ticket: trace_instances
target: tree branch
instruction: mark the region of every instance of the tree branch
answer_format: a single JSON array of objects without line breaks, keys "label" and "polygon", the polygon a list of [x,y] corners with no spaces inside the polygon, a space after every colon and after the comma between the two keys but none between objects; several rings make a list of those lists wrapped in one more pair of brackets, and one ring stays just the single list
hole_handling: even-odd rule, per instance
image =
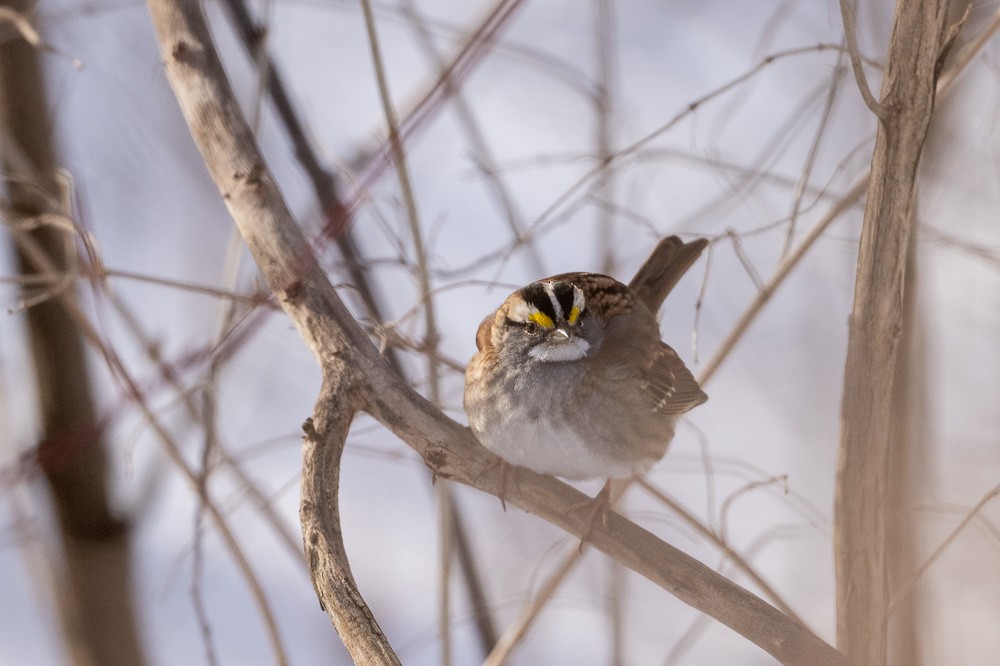
[{"label": "tree branch", "polygon": [[840,0],[840,5],[845,37],[856,82],[866,106],[880,119],[886,118],[887,110],[875,98],[868,83],[863,67],[863,60],[858,43],[856,29],[856,22],[854,10],[854,0]]},{"label": "tree branch", "polygon": [[[478,444],[468,429],[449,419],[404,383],[387,365],[339,299],[294,222],[260,154],[226,80],[197,3],[183,0],[148,0],[168,78],[214,180],[263,275],[323,368],[324,384],[312,419],[307,425],[302,501],[304,532],[316,590],[353,657],[362,663],[396,663],[391,649],[349,575],[337,518],[336,492],[339,455],[349,423],[359,408],[367,411],[416,450],[435,473],[496,495],[501,490],[495,457]],[[787,664],[845,664],[844,656],[767,603],[615,513],[605,526],[595,525],[590,539],[595,547],[653,581],[693,607],[711,615]],[[585,496],[553,478],[519,470],[519,481],[506,489],[507,501],[582,538],[591,527],[585,515],[571,511]]]}]

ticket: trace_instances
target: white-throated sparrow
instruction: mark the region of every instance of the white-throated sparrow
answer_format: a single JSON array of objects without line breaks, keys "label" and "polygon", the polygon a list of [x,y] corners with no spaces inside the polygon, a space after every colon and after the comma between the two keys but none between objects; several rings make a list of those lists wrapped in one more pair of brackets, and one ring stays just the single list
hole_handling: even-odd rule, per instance
[{"label": "white-throated sparrow", "polygon": [[508,463],[575,480],[601,478],[609,480],[599,496],[607,499],[611,479],[643,474],[663,456],[673,436],[677,417],[708,399],[675,351],[661,340],[656,313],[665,297],[708,244],[703,238],[686,244],[674,235],[661,241],[628,286],[606,275],[582,272],[561,274],[533,282],[510,295],[499,308],[482,322],[477,333],[477,352],[467,367],[464,404],[472,430],[482,444]]}]

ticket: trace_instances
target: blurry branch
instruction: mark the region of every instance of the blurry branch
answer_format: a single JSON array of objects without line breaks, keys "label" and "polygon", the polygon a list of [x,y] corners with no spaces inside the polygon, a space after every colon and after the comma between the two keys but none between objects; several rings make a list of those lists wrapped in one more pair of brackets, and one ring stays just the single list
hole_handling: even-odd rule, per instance
[{"label": "blurry branch", "polygon": [[[772,276],[745,310],[712,357],[701,370],[698,379],[701,385],[708,381],[735,346],[780,285],[832,222],[858,201],[866,190],[872,173],[870,167],[859,175],[848,190],[814,225],[793,250],[784,256]],[[984,29],[947,63],[937,79],[937,96],[943,98],[950,92],[957,77],[979,52],[984,45],[1000,30],[1000,10],[998,10]]]},{"label": "blurry branch", "polygon": [[940,557],[959,535],[975,518],[979,516],[985,506],[990,502],[1000,496],[1000,485],[997,485],[985,494],[975,506],[967,513],[959,524],[917,570],[902,583],[890,601],[889,610],[890,614],[896,611],[898,605],[907,595],[915,583],[919,581],[927,571]]},{"label": "blurry branch", "polygon": [[[529,43],[516,41],[516,35],[500,41],[498,32],[495,36],[487,35],[491,42],[490,53],[529,66],[533,70],[546,73],[558,82],[582,97],[592,97],[591,83],[592,79],[579,63],[564,59],[544,49],[544,45],[538,45],[533,41]],[[421,22],[428,28],[429,35],[455,43],[466,43],[470,34],[476,30],[470,31],[453,21],[418,10]],[[380,18],[410,24],[414,15],[402,2],[379,2],[373,6]],[[337,4],[351,12],[357,12],[357,0],[339,0]],[[372,150],[362,150],[351,163],[360,164],[364,155],[372,154]],[[495,17],[497,4],[495,5],[484,16]],[[485,22],[481,21],[475,25],[480,26]]]},{"label": "blurry branch", "polygon": [[[53,46],[43,41],[29,19],[29,14],[33,8],[32,4],[21,2],[0,5],[0,27],[5,24],[11,26],[21,39],[36,50],[49,52],[67,59],[74,68],[79,70],[83,68],[83,62],[57,49]],[[5,41],[10,38],[6,30],[0,29],[0,41]],[[22,6],[23,11],[17,11],[12,5]]]},{"label": "blurry branch", "polygon": [[[630,161],[632,165],[638,164],[642,165],[659,160],[684,161],[715,170],[734,173],[745,178],[757,177],[759,181],[794,190],[799,189],[801,180],[768,170],[766,166],[739,164],[720,157],[693,153],[692,151],[667,147],[648,147],[634,152]],[[502,172],[510,172],[535,168],[541,169],[553,164],[566,165],[578,162],[591,156],[586,152],[563,152],[561,153],[545,153],[520,159],[507,160],[499,167]],[[833,198],[837,195],[806,183],[802,189],[804,193],[813,195],[818,198]]]},{"label": "blurry branch", "polygon": [[[419,39],[420,44],[435,67],[445,87],[445,93],[450,99],[458,120],[473,151],[473,159],[477,167],[484,177],[494,197],[504,211],[506,221],[515,239],[521,239],[524,225],[523,218],[509,190],[500,175],[500,171],[478,122],[459,85],[452,80],[451,73],[445,60],[438,49],[422,15],[418,12],[413,0],[402,0],[401,9],[409,19]],[[543,275],[544,269],[538,249],[535,245],[531,244],[526,247],[527,258],[532,271],[538,275]]]},{"label": "blurry branch", "polygon": [[603,161],[584,173],[548,205],[541,213],[536,216],[522,238],[506,247],[476,258],[464,266],[448,271],[448,275],[457,276],[472,270],[480,270],[486,263],[504,260],[523,245],[535,239],[544,231],[564,219],[586,200],[595,180],[606,170],[618,165],[629,158],[640,157],[652,142],[671,130],[705,104],[751,80],[757,75],[779,61],[796,56],[833,50],[840,52],[844,48],[835,44],[820,43],[815,45],[778,51],[766,57],[753,67],[686,105],[665,123],[643,137],[610,155]]},{"label": "blurry branch", "polygon": [[[74,282],[66,274],[73,271],[77,259],[71,233],[47,220],[66,215],[70,197],[58,174],[41,64],[37,55],[38,40],[29,23],[10,4],[27,10],[29,2],[16,2],[0,7],[0,20],[16,20],[21,35],[0,43],[0,156],[10,202],[3,214],[16,242],[18,265],[24,275],[59,275],[39,302],[25,296],[28,336],[37,390],[38,450],[51,452],[38,458],[46,480],[58,526],[63,570],[59,578],[53,615],[60,618],[67,651],[74,664],[141,664],[145,662],[132,599],[132,555],[129,524],[114,513],[108,456],[96,418],[84,345],[68,304],[75,302]],[[30,380],[25,378],[21,390],[30,392]],[[42,258],[49,267],[40,266],[34,255]]]},{"label": "blurry branch", "polygon": [[[234,301],[238,301],[253,305],[259,305],[272,309],[278,309],[277,305],[270,302],[270,295],[262,292],[245,294],[210,286],[117,269],[81,267],[77,270],[66,270],[55,276],[43,275],[20,275],[8,278],[0,278],[0,283],[19,284],[25,286],[54,286],[67,282],[74,282],[80,279],[86,279],[102,281],[106,278],[117,278],[135,281],[213,296]],[[8,203],[0,203],[0,209],[5,215],[13,213],[13,209]],[[17,309],[22,309],[20,304]]]},{"label": "blurry branch", "polygon": [[[343,548],[337,493],[340,459],[350,422],[359,409],[368,412],[415,450],[438,476],[455,480],[495,495],[501,490],[497,459],[478,444],[467,429],[452,421],[403,382],[387,365],[343,304],[317,262],[266,167],[230,89],[197,4],[178,0],[149,0],[169,81],[209,170],[262,273],[322,367],[323,383],[313,416],[305,425],[301,515],[306,552],[319,597],[353,658],[360,663],[399,663],[358,590]],[[594,526],[591,542],[593,546],[646,577],[690,605],[714,617],[788,664],[845,664],[843,656],[775,608],[617,514],[611,514],[607,526]],[[585,496],[554,478],[519,470],[519,484],[507,489],[507,501],[583,538],[591,521],[573,509]]]},{"label": "blurry branch", "polygon": [[[615,36],[614,9],[610,0],[594,0],[595,25],[596,85],[593,102],[595,107],[595,154],[600,165],[609,162],[613,153],[613,140],[612,133],[614,108],[615,72],[614,52]],[[612,276],[615,272],[614,224],[615,186],[616,170],[608,169],[601,172],[595,185],[593,197],[609,204],[598,208],[597,246],[601,251],[598,271]]]},{"label": "blurry branch", "polygon": [[[199,410],[190,391],[183,384],[177,368],[163,358],[159,344],[145,331],[139,318],[108,282],[107,277],[121,277],[215,296],[225,299],[227,312],[234,312],[233,304],[243,302],[252,307],[259,305],[277,308],[271,301],[269,293],[261,292],[245,296],[232,291],[106,268],[99,250],[89,234],[85,233],[69,215],[50,216],[60,230],[76,235],[85,250],[72,271],[56,275],[39,275],[38,284],[55,284],[64,279],[88,278],[123,321],[125,329],[142,349],[151,363],[155,366],[163,383],[173,389],[184,406],[192,423],[202,422],[208,430],[211,417],[206,411]],[[213,448],[225,464],[227,470],[234,475],[246,494],[251,498],[259,511],[297,562],[301,562],[301,549],[297,539],[292,538],[264,493],[245,472],[237,461],[216,438]],[[208,373],[210,378],[222,362],[230,358],[230,354],[212,354]],[[212,347],[221,348],[225,335],[221,332]],[[49,289],[45,294],[53,299],[59,292]],[[199,480],[197,489],[199,496],[205,490]],[[75,242],[68,236],[67,243]]]},{"label": "blurry branch", "polygon": [[686,524],[721,551],[724,557],[731,560],[735,568],[757,586],[772,602],[780,610],[788,616],[804,626],[809,626],[792,609],[781,596],[762,576],[745,557],[733,549],[724,535],[702,522],[685,508],[661,489],[655,486],[647,480],[643,479],[637,482],[645,491],[666,506]]},{"label": "blurry branch", "polygon": [[[595,88],[593,97],[595,129],[595,156],[601,164],[607,161],[613,153],[613,129],[616,80],[615,43],[615,15],[611,0],[592,0],[594,18]],[[615,221],[617,170],[609,168],[600,174],[589,199],[606,203],[598,206],[595,245],[599,249],[598,272],[611,275],[616,272]],[[607,563],[607,613],[610,636],[610,664],[621,666],[627,660],[625,633],[624,611],[625,571],[618,562],[610,559]],[[528,246],[534,248],[536,243]]]},{"label": "blurry branch", "polygon": [[[400,132],[399,122],[392,102],[384,69],[382,56],[370,0],[361,0],[370,49],[381,101],[388,129],[390,148],[404,202],[415,254],[418,285],[425,318],[424,325],[424,342],[432,352],[436,352],[439,338],[426,251],[414,194],[407,165],[406,155]],[[430,393],[432,403],[439,406],[439,365],[435,353],[427,354]]]},{"label": "blurry branch", "polygon": [[[282,77],[274,62],[263,48],[265,28],[257,25],[243,0],[224,0],[224,4],[245,49],[262,71],[260,75],[273,102],[276,112],[292,143],[295,156],[310,181],[325,223],[343,259],[349,276],[364,306],[376,319],[381,320],[382,307],[364,269],[349,221],[350,214],[340,197],[334,175],[320,162],[293,104]],[[391,354],[395,366],[399,367],[398,359]]]},{"label": "blurry branch", "polygon": [[1000,269],[1000,248],[993,249],[955,236],[949,233],[930,227],[926,224],[922,224],[917,231],[921,234],[925,235],[942,245],[955,248],[985,262],[995,269]]},{"label": "blurry branch", "polygon": [[838,45],[824,44],[817,44],[812,46],[787,49],[769,55],[755,66],[689,103],[666,122],[644,136],[618,151],[584,174],[549,205],[535,220],[533,227],[540,225],[566,204],[579,191],[602,172],[621,160],[642,149],[655,140],[672,129],[684,119],[693,113],[706,103],[742,85],[773,64],[784,59],[810,53],[818,53],[829,50],[842,50]]},{"label": "blurry branch", "polygon": [[484,662],[483,666],[500,666],[506,663],[511,652],[523,638],[527,631],[538,616],[546,604],[551,600],[561,584],[573,569],[580,558],[579,546],[573,544],[561,559],[557,568],[550,573],[528,605],[521,612],[514,622],[509,625],[499,639],[496,645]]},{"label": "blurry branch", "polygon": [[[328,236],[332,236],[343,259],[352,284],[376,327],[383,327],[384,309],[370,280],[363,261],[350,222],[351,212],[341,198],[334,175],[322,165],[297,114],[280,72],[263,47],[265,28],[257,25],[243,0],[225,0],[225,5],[244,47],[262,71],[260,75],[294,147],[296,157],[309,178],[321,210]],[[495,642],[495,633],[466,529],[457,506],[451,506],[448,511],[451,520],[455,544],[462,575],[474,609],[481,641],[489,647]],[[405,372],[394,344],[387,349],[387,359],[393,369],[403,377]],[[426,349],[436,336],[430,336],[421,347],[432,364],[444,363],[436,352],[436,342],[431,350]],[[454,498],[446,497],[441,500],[454,505]]]},{"label": "blurry branch", "polygon": [[608,582],[608,590],[606,606],[611,633],[609,653],[611,666],[624,666],[628,661],[627,648],[629,644],[626,638],[626,571],[619,563],[611,559],[605,559]]},{"label": "blurry branch", "polygon": [[845,55],[841,52],[829,86],[827,96],[815,135],[811,144],[805,165],[794,190],[792,208],[789,218],[789,223],[784,245],[781,253],[783,257],[790,249],[794,240],[798,217],[801,211],[802,202],[811,178],[813,168],[816,162],[821,144],[828,128],[841,82],[842,61]]},{"label": "blurry branch", "polygon": [[[403,113],[399,128],[399,133],[404,143],[416,131],[425,125],[441,107],[446,98],[453,92],[458,90],[466,78],[492,47],[521,4],[523,0],[497,0],[496,4],[490,9],[472,31],[430,87],[420,96],[419,100]],[[364,163],[364,168],[358,167],[361,175],[349,208],[356,205],[362,193],[370,189],[371,184],[379,178],[388,165],[391,147],[386,142],[365,150],[348,162],[356,166]]]},{"label": "blurry branch", "polygon": [[867,171],[858,177],[845,195],[838,201],[817,221],[806,235],[789,253],[784,256],[771,277],[760,288],[757,295],[744,311],[711,357],[702,368],[698,377],[699,383],[704,385],[715,373],[723,361],[727,358],[746,331],[788,275],[825,231],[830,224],[839,217],[841,213],[853,206],[865,191],[869,175]]},{"label": "blurry branch", "polygon": [[913,227],[917,169],[933,110],[939,59],[946,26],[948,0],[899,1],[897,6],[878,111],[880,115],[860,243],[854,300],[850,323],[842,402],[841,433],[835,495],[834,547],[837,590],[838,645],[856,664],[883,665],[887,657],[888,607],[888,582],[886,556],[886,528],[891,428],[892,400],[899,336],[903,326],[903,293],[908,245]]},{"label": "blurry branch", "polygon": [[[105,344],[83,311],[68,292],[59,293],[58,301],[69,313],[75,326],[102,355],[111,373],[121,384],[129,399],[136,405],[164,448],[172,463],[179,468],[192,487],[197,490],[198,475],[187,463],[177,443],[149,405],[138,384],[114,350]],[[260,582],[228,524],[225,515],[213,500],[205,497],[205,505],[214,524],[248,586],[263,620],[277,663],[283,665],[288,663],[276,621],[268,603]],[[29,235],[15,228],[14,234],[20,250],[28,258],[34,270],[50,274],[58,273],[58,269],[38,243]]]},{"label": "blurry branch", "polygon": [[[711,618],[705,615],[697,615],[691,622],[687,630],[679,637],[662,663],[666,666],[689,663],[683,659],[686,654],[706,631],[711,628],[712,622]],[[748,560],[756,556],[766,544],[778,539],[796,534],[797,530],[788,526],[774,526],[761,533],[746,546],[742,556]],[[725,557],[719,565],[720,571],[726,572],[726,562]]]},{"label": "blurry branch", "polygon": [[[360,0],[381,102],[388,130],[390,147],[399,185],[403,198],[415,255],[418,287],[424,315],[424,343],[431,352],[426,355],[430,401],[437,408],[441,408],[440,383],[440,365],[438,360],[439,338],[426,249],[407,163],[406,154],[400,134],[399,123],[388,86],[371,0]],[[439,589],[439,633],[441,640],[442,666],[450,666],[452,653],[450,607],[451,562],[453,553],[452,532],[453,522],[451,508],[453,500],[447,482],[438,483],[436,494],[439,511],[440,552]]]},{"label": "blurry branch", "polygon": [[[654,484],[643,478],[634,481],[657,501],[663,505],[693,530],[711,543],[723,553],[723,561],[730,560],[736,569],[752,581],[777,608],[791,619],[808,628],[806,624],[752,565],[747,558],[736,551],[730,546],[724,535],[699,519]],[[524,637],[531,626],[540,615],[546,604],[551,600],[561,584],[582,558],[579,549],[574,543],[560,559],[557,567],[542,584],[539,590],[512,624],[508,626],[485,662],[485,666],[498,666],[506,662],[511,652]],[[628,486],[614,489],[613,499],[616,504]],[[767,481],[757,485],[767,485]]]}]

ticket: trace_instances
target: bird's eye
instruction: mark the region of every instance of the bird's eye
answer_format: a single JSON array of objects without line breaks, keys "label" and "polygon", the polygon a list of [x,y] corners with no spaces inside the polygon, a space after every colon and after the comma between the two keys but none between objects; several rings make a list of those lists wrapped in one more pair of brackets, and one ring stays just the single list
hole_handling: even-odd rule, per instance
[{"label": "bird's eye", "polygon": [[537,323],[533,322],[527,322],[525,325],[525,331],[530,335],[536,335],[540,331],[540,327]]}]

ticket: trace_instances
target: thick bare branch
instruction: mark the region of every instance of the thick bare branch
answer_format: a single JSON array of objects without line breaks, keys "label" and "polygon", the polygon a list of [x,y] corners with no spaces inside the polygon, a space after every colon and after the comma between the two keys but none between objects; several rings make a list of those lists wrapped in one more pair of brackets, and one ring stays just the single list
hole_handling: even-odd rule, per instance
[{"label": "thick bare branch", "polygon": [[847,356],[842,407],[842,424],[835,504],[835,552],[837,583],[838,644],[851,659],[860,664],[884,664],[886,659],[888,604],[885,521],[886,517],[893,383],[898,344],[903,318],[903,290],[908,242],[912,233],[914,197],[917,168],[933,109],[939,52],[945,32],[948,0],[898,2],[880,103],[884,111],[877,134],[861,240]]},{"label": "thick bare branch", "polygon": [[376,620],[359,594],[350,569],[341,533],[338,496],[341,456],[355,408],[350,402],[353,391],[335,378],[325,382],[318,399],[313,417],[305,423],[301,501],[300,513],[307,560],[322,606],[329,612],[338,632],[356,664],[399,664],[398,660]]},{"label": "thick bare branch", "polygon": [[[0,22],[11,21],[20,35],[0,42],[0,128],[2,151],[0,158],[10,204],[1,212],[12,227],[24,227],[23,234],[51,266],[58,281],[25,313],[39,401],[37,417],[42,440],[39,457],[58,521],[63,564],[58,609],[73,664],[142,664],[145,660],[135,616],[131,585],[132,557],[130,524],[115,514],[107,449],[96,417],[84,342],[70,310],[61,300],[76,301],[71,279],[63,275],[76,269],[75,244],[65,228],[52,224],[31,224],[29,220],[64,215],[70,200],[57,174],[57,164],[41,63],[36,50],[42,45],[26,16],[31,2],[12,2],[0,8]],[[18,262],[24,276],[48,276],[24,250],[18,249]]]},{"label": "thick bare branch", "polygon": [[[325,474],[338,471],[340,447],[355,410],[347,400],[360,367],[346,369],[335,357],[344,350],[372,348],[360,327],[343,328],[329,318],[352,319],[327,280],[286,206],[257,149],[250,130],[237,105],[211,41],[198,3],[181,0],[151,0],[149,4],[169,79],[210,172],[260,270],[323,367],[327,389],[321,395],[322,401],[307,432],[302,498],[303,534],[315,587],[343,641],[357,661],[364,663],[398,663],[349,574],[336,513],[336,501],[331,502],[329,491],[338,488],[336,478]],[[368,359],[387,369],[372,349]]]}]

